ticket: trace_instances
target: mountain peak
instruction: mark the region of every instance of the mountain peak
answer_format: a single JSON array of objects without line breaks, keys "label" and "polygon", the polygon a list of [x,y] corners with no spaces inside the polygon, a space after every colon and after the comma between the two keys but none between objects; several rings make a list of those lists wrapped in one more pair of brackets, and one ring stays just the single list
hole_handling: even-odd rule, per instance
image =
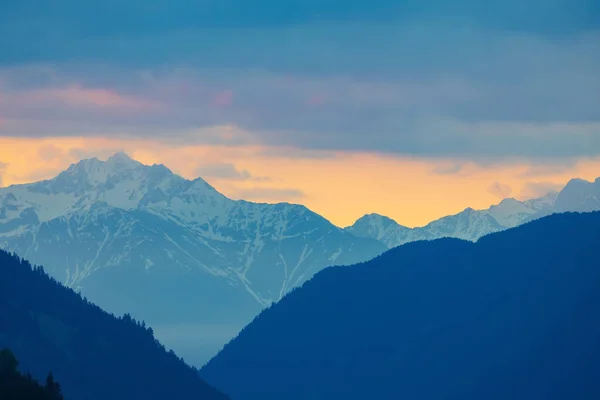
[{"label": "mountain peak", "polygon": [[133,159],[123,151],[121,151],[116,153],[112,156],[106,161],[107,164],[114,165],[118,167],[137,167],[142,165],[141,163]]},{"label": "mountain peak", "polygon": [[522,203],[516,199],[512,197],[508,197],[510,198],[506,198],[502,199],[498,205],[504,205],[520,203],[518,204]]},{"label": "mountain peak", "polygon": [[572,193],[575,191],[581,191],[585,192],[595,185],[598,181],[597,179],[593,182],[583,179],[579,178],[575,178],[568,181],[564,187],[558,195],[563,196],[567,193]]},{"label": "mountain peak", "polygon": [[102,161],[95,157],[94,158],[84,159],[75,164],[73,164],[56,178],[60,181],[69,180],[75,178],[78,183],[86,182],[93,185],[100,183],[105,183],[110,176],[120,176],[124,174],[128,174],[133,171],[140,169],[144,165],[132,159],[128,155],[123,152],[119,152],[106,160]]},{"label": "mountain peak", "polygon": [[587,212],[597,210],[600,208],[600,187],[598,186],[599,180],[597,179],[592,182],[581,179],[571,179],[559,194],[555,202],[556,210],[560,212],[567,211]]},{"label": "mountain peak", "polygon": [[356,220],[354,224],[345,228],[346,231],[358,237],[363,237],[375,239],[385,244],[386,246],[391,247],[391,243],[395,242],[397,236],[401,236],[411,229],[398,224],[394,219],[375,213],[370,213],[363,216]]},{"label": "mountain peak", "polygon": [[569,180],[566,186],[581,185],[585,185],[593,183],[584,179],[580,178],[574,178],[570,180]]},{"label": "mountain peak", "polygon": [[132,159],[126,152],[122,151],[118,151],[112,156],[108,159],[117,159],[132,160]]},{"label": "mountain peak", "polygon": [[385,228],[391,225],[400,225],[396,221],[386,216],[380,214],[374,213],[369,213],[364,215],[355,221],[354,224],[347,228],[362,226],[371,225],[379,225]]},{"label": "mountain peak", "polygon": [[388,217],[377,213],[368,213],[359,218],[357,221],[359,220],[374,219],[379,219],[390,220],[392,219]]},{"label": "mountain peak", "polygon": [[65,172],[68,172],[72,174],[80,173],[84,173],[88,174],[93,173],[97,173],[101,170],[106,172],[117,173],[121,171],[129,170],[137,168],[144,165],[133,159],[123,152],[118,152],[105,161],[102,161],[95,157],[84,159],[71,165]]}]

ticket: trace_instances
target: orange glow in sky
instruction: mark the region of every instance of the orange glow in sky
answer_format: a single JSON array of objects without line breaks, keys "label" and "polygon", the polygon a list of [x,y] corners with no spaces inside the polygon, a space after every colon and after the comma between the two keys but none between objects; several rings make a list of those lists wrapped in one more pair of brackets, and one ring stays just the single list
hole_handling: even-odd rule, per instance
[{"label": "orange glow in sky", "polygon": [[160,142],[146,139],[122,140],[103,138],[58,138],[34,139],[0,138],[0,185],[5,186],[52,178],[71,164],[81,159],[96,156],[103,160],[118,151],[124,150],[133,158],[145,164],[161,163],[185,178],[192,179],[200,176],[229,198],[263,202],[281,202],[299,203],[322,215],[338,226],[347,226],[366,213],[379,213],[390,217],[407,226],[421,226],[440,217],[458,212],[467,207],[482,209],[499,202],[503,197],[527,198],[542,195],[547,189],[558,189],[570,179],[576,177],[593,181],[600,173],[600,159],[588,159],[564,165],[556,164],[530,165],[520,162],[483,166],[449,159],[441,160],[386,156],[359,152],[311,152],[290,148],[247,146],[233,147],[219,146],[166,145]]}]

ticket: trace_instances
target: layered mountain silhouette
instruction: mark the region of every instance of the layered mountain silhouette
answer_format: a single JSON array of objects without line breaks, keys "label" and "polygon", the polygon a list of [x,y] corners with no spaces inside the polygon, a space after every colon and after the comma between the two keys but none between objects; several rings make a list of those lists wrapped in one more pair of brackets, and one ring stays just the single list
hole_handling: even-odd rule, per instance
[{"label": "layered mountain silhouette", "polygon": [[30,374],[39,381],[43,381],[50,370],[60,383],[65,399],[98,400],[163,399],[168,398],[189,399],[224,400],[229,398],[202,381],[197,370],[186,364],[172,352],[168,352],[154,337],[152,329],[126,315],[121,318],[117,318],[89,302],[78,294],[48,276],[41,267],[32,267],[28,262],[0,250],[0,348],[9,348],[19,361],[21,372]]},{"label": "layered mountain silhouette", "polygon": [[498,204],[484,210],[476,210],[468,208],[457,214],[444,217],[430,223],[424,227],[408,228],[387,217],[376,214],[367,214],[359,219],[345,230],[359,237],[372,238],[378,240],[390,248],[406,243],[421,240],[430,240],[445,237],[451,237],[474,241],[487,234],[518,226],[524,223],[553,213],[570,211],[575,212],[596,211],[600,210],[600,177],[593,182],[589,182],[581,179],[571,179],[560,192],[551,192],[543,197],[522,201],[511,198],[504,199]]},{"label": "layered mountain silhouette", "polygon": [[202,365],[262,310],[330,265],[348,265],[368,260],[397,245],[416,240],[455,237],[471,240],[557,211],[600,209],[597,192],[600,184],[574,180],[560,193],[522,202],[509,198],[487,210],[468,209],[456,215],[443,218],[422,228],[410,229],[378,215],[365,216],[351,227],[342,230],[304,206],[286,203],[264,204],[232,200],[221,194],[202,179],[186,180],[162,165],[146,166],[119,152],[107,160],[88,159],[73,165],[53,179],[31,184],[0,188],[0,247],[44,266],[51,276],[81,293],[107,311],[117,314],[129,313],[150,323],[161,341],[196,364]]},{"label": "layered mountain silhouette", "polygon": [[190,181],[174,174],[163,165],[144,166],[121,152],[106,161],[88,159],[75,164],[52,180],[0,189],[0,247],[45,266],[50,275],[84,295],[108,311],[120,314],[127,312],[152,324],[160,338],[196,363],[203,363],[265,307],[331,264],[350,264],[371,258],[387,249],[379,242],[369,238],[359,238],[337,227],[304,206],[291,204],[262,204],[230,200],[200,178]]},{"label": "layered mountain silhouette", "polygon": [[204,378],[239,400],[376,399],[463,400],[600,399],[600,297],[600,212],[556,214],[481,238],[476,242],[454,239],[414,242],[397,247],[370,261],[352,266],[328,268],[263,312],[201,370]]}]

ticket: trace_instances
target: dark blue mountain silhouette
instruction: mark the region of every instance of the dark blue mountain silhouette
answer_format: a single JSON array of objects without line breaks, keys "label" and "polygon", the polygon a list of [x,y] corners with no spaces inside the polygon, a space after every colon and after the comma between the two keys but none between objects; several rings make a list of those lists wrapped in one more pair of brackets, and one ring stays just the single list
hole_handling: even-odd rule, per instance
[{"label": "dark blue mountain silhouette", "polygon": [[41,267],[32,267],[28,262],[0,250],[0,348],[10,348],[19,361],[23,372],[30,373],[41,382],[50,370],[60,383],[66,399],[87,400],[177,399],[224,400],[229,398],[210,386],[199,377],[197,370],[188,366],[172,352],[168,352],[153,336],[152,329],[126,315],[120,319],[107,313],[48,276]]},{"label": "dark blue mountain silhouette", "polygon": [[206,379],[238,400],[420,399],[492,400],[571,399],[600,399],[600,212],[586,214],[557,214],[509,230],[484,237],[476,243],[452,239],[410,243],[393,249],[366,263],[323,270],[310,281],[261,314],[201,371]]},{"label": "dark blue mountain silhouette", "polygon": [[55,381],[51,372],[48,374],[45,386],[39,383],[29,375],[23,375],[17,369],[19,362],[11,351],[7,349],[0,349],[0,399],[5,400],[63,400],[60,384]]}]

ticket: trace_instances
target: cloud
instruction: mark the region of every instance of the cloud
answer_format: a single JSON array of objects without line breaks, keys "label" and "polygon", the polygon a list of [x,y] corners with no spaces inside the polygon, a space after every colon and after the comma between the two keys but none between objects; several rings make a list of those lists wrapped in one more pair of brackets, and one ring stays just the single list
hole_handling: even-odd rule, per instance
[{"label": "cloud", "polygon": [[504,198],[508,197],[512,192],[511,186],[497,182],[495,182],[487,189],[488,193],[489,193],[495,196],[503,199]]},{"label": "cloud", "polygon": [[526,199],[536,198],[544,196],[551,192],[558,192],[566,185],[552,182],[526,182],[521,192],[521,198]]},{"label": "cloud", "polygon": [[[598,28],[600,10],[596,3],[583,0],[532,0],[525,2],[517,0],[489,0],[483,8],[474,0],[464,0],[450,3],[438,0],[427,1],[411,0],[400,3],[394,0],[376,0],[371,2],[347,1],[341,7],[338,0],[291,0],[281,4],[266,0],[260,0],[250,3],[244,0],[230,0],[225,7],[221,2],[197,1],[182,1],[176,9],[166,0],[154,0],[150,6],[143,0],[92,0],[85,5],[75,0],[56,0],[52,8],[44,7],[44,0],[29,0],[4,6],[0,15],[0,47],[5,49],[5,60],[23,60],[72,57],[77,60],[84,55],[97,54],[97,60],[117,59],[132,63],[141,57],[172,61],[177,54],[180,58],[187,53],[198,53],[209,63],[235,56],[230,53],[231,41],[244,39],[260,31],[271,31],[262,47],[246,48],[240,45],[238,49],[243,56],[257,58],[257,63],[272,50],[272,42],[295,41],[298,37],[280,34],[287,28],[315,24],[321,21],[352,24],[357,27],[352,38],[357,47],[364,47],[364,40],[358,32],[361,26],[393,24],[403,26],[410,24],[417,20],[451,20],[504,33],[511,32],[559,36],[588,29]],[[193,32],[196,40],[192,43],[163,40],[168,33],[178,31]],[[31,52],[18,51],[23,42],[35,37],[39,40],[31,43]],[[276,55],[283,60],[297,61],[291,53],[281,52]],[[322,35],[330,41],[339,38]],[[110,39],[112,50],[106,49]]]},{"label": "cloud", "polygon": [[227,180],[242,181],[249,180],[257,182],[265,182],[272,181],[272,178],[260,176],[255,176],[245,169],[240,170],[231,163],[217,163],[215,164],[208,164],[199,166],[194,173],[202,178],[215,178],[221,180]]},{"label": "cloud", "polygon": [[317,159],[315,160],[332,159],[339,156],[336,152],[325,150],[314,150],[288,146],[278,146],[276,147],[267,147],[259,149],[258,153],[261,157],[284,158],[288,159],[292,158],[305,159]]},{"label": "cloud", "polygon": [[297,200],[306,197],[305,193],[299,189],[281,188],[276,188],[254,187],[255,188],[244,189],[240,189],[235,192],[234,197],[237,198],[249,200],[274,202],[289,201]]},{"label": "cloud", "polygon": [[253,177],[247,170],[238,170],[233,164],[227,163],[221,164],[215,164],[203,165],[199,167],[196,171],[199,176],[203,178],[213,178],[229,180],[247,180]]},{"label": "cloud", "polygon": [[76,107],[81,106],[85,107],[90,106],[101,108],[127,109],[144,111],[143,110],[149,111],[160,107],[159,105],[146,100],[120,94],[115,91],[101,88],[84,88],[79,85],[72,85],[65,88],[55,89],[44,91],[35,91],[29,94],[32,101],[60,101],[70,106]]},{"label": "cloud", "polygon": [[[141,0],[118,2],[119,15],[111,15],[95,0],[85,7],[75,0],[57,0],[51,11],[38,0],[29,1],[4,7],[0,13],[0,99],[2,106],[1,137],[99,136],[156,138],[169,142],[239,145],[247,144],[304,149],[308,151],[364,151],[493,162],[511,157],[531,160],[537,157],[572,159],[600,155],[600,22],[598,6],[582,0],[488,1],[484,10],[473,0],[458,1],[449,6],[442,2],[376,0],[375,4],[349,1],[341,8],[336,0],[308,1],[289,0],[284,7],[262,0],[250,6],[241,0],[232,0],[225,9],[212,2],[183,2],[176,10],[164,0],[153,1],[151,6],[141,6]],[[245,135],[234,140],[209,133],[222,126],[232,127]]]},{"label": "cloud", "polygon": [[327,96],[322,94],[315,94],[308,99],[308,103],[309,105],[316,106],[324,104],[327,100]]},{"label": "cloud", "polygon": [[463,164],[459,163],[449,163],[451,164],[437,165],[432,172],[438,175],[450,175],[459,173],[463,170],[464,166]]},{"label": "cloud", "polygon": [[528,169],[520,175],[522,178],[526,178],[555,175],[563,173],[573,168],[576,164],[576,160],[572,159],[562,159],[560,160],[553,160],[553,162],[535,162],[528,166]]},{"label": "cloud", "polygon": [[[29,96],[29,89],[12,88],[4,91],[4,124],[0,126],[0,136],[76,136],[149,137],[192,144],[254,144],[318,151],[368,151],[420,156],[463,158],[473,160],[496,160],[508,157],[534,158],[545,157],[575,158],[600,155],[600,101],[585,94],[591,90],[600,90],[600,79],[596,88],[591,75],[587,88],[557,88],[555,108],[545,106],[547,94],[531,92],[527,104],[516,104],[526,95],[521,92],[516,100],[510,96],[527,89],[527,83],[509,83],[502,86],[473,82],[453,83],[439,79],[414,78],[409,75],[397,79],[417,80],[409,84],[396,79],[386,83],[360,83],[348,78],[329,79],[308,77],[283,81],[278,74],[232,71],[214,72],[197,70],[168,74],[149,79],[140,76],[138,71],[116,69],[90,74],[97,77],[105,74],[106,91],[128,91],[134,97],[165,105],[158,109],[98,105],[82,102],[83,106],[75,107],[73,102],[43,100]],[[211,107],[216,87],[225,84],[236,88],[237,100],[224,107]],[[78,73],[66,70],[27,72],[22,75],[69,81]],[[323,87],[334,94],[317,107],[306,105],[306,92]],[[18,69],[3,73],[7,81],[18,82],[21,73]],[[216,130],[226,126],[236,133],[215,135]],[[201,89],[178,93],[180,86]],[[502,97],[507,93],[502,104],[494,96]],[[592,106],[598,117],[592,119]],[[587,109],[589,113],[577,115]]]},{"label": "cloud", "polygon": [[229,90],[221,92],[220,92],[213,96],[212,103],[214,106],[221,107],[227,107],[232,105],[233,103],[233,92]]},{"label": "cloud", "polygon": [[24,90],[16,92],[8,93],[6,97],[10,100],[12,107],[27,107],[56,106],[58,105],[69,108],[82,108],[111,109],[115,112],[134,111],[154,111],[162,107],[159,103],[144,99],[122,94],[113,89],[84,87],[77,83],[72,83],[67,86],[49,87]]}]

